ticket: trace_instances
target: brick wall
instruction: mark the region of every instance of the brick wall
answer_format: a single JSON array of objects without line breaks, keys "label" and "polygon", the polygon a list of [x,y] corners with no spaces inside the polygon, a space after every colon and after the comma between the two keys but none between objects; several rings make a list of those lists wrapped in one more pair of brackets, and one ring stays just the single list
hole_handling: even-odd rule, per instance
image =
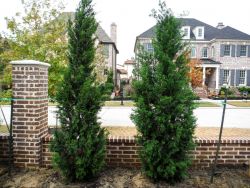
[{"label": "brick wall", "polygon": [[[250,138],[246,138],[236,137],[234,138],[223,138],[221,145],[219,154],[218,158],[218,162],[217,160],[219,166],[230,166],[247,164],[250,159]],[[192,152],[193,158],[193,166],[199,168],[205,167],[210,167],[211,163],[212,163],[214,158],[215,158],[217,145],[217,139],[209,138],[211,139],[205,138],[199,138],[197,139],[196,140],[196,147],[194,151]]]},{"label": "brick wall", "polygon": [[13,146],[14,162],[15,166],[22,167],[35,167],[40,166],[41,162],[41,140],[48,132],[48,70],[49,64],[39,62],[30,60],[26,60],[22,61],[15,61],[11,62],[12,66],[12,86],[14,102],[13,107]]},{"label": "brick wall", "polygon": [[4,134],[0,133],[0,164],[6,164],[8,161],[8,138],[7,134]]},{"label": "brick wall", "polygon": [[[141,147],[136,144],[134,137],[115,137],[109,136],[107,146],[107,151],[106,162],[108,166],[133,167],[141,167],[140,160],[138,155],[138,151]],[[245,164],[247,164],[250,159],[250,138],[224,138],[222,141],[221,149],[219,153],[218,165],[231,166],[239,166]],[[195,150],[190,153],[193,157],[193,168],[205,168],[210,167],[214,159],[217,145],[217,140],[213,138],[197,138],[195,141],[197,146],[196,146]],[[52,139],[53,136],[49,135],[43,139],[42,149],[43,151],[43,155],[42,159],[44,167],[51,167],[51,158],[52,156],[49,150],[49,143]]]}]

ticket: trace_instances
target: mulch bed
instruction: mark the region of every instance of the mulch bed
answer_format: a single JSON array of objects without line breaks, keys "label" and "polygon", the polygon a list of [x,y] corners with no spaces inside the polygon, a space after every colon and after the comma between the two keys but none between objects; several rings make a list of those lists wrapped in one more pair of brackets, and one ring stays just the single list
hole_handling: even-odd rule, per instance
[{"label": "mulch bed", "polygon": [[53,188],[57,187],[74,188],[86,187],[91,188],[197,188],[221,188],[219,187],[228,188],[250,188],[250,177],[247,176],[246,169],[240,168],[232,169],[228,169],[224,168],[220,170],[214,178],[214,182],[212,185],[210,182],[210,170],[189,170],[187,179],[180,183],[174,184],[176,185],[171,185],[166,182],[162,181],[157,183],[152,182],[142,174],[140,170],[133,169],[115,168],[106,168],[97,178],[84,183],[67,183],[63,177],[57,172],[51,169],[25,170],[16,170],[12,173],[12,177],[8,177],[6,170],[0,174],[0,186],[4,188],[11,187],[25,187],[29,188],[32,187]]}]

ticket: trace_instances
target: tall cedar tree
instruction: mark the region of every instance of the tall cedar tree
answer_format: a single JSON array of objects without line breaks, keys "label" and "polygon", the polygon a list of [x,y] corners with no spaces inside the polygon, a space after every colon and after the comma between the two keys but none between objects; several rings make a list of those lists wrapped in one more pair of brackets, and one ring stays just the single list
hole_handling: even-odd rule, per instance
[{"label": "tall cedar tree", "polygon": [[55,137],[51,147],[55,154],[53,159],[55,164],[62,172],[69,181],[82,181],[96,176],[105,164],[105,156],[106,134],[104,129],[100,127],[98,120],[97,114],[100,109],[103,102],[101,101],[102,97],[99,86],[95,85],[95,75],[92,74],[93,68],[93,63],[95,55],[95,40],[94,35],[97,28],[97,24],[95,19],[95,15],[92,4],[92,0],[81,0],[78,8],[75,14],[74,22],[69,21],[69,27],[68,31],[69,39],[69,56],[68,54],[69,64],[68,69],[64,76],[64,80],[57,94],[57,99],[59,110],[59,116],[61,124],[61,131],[59,130],[55,132]]},{"label": "tall cedar tree", "polygon": [[186,172],[191,162],[187,152],[194,147],[193,137],[195,126],[195,119],[193,115],[194,105],[193,99],[194,97],[189,85],[189,81],[187,75],[189,69],[187,56],[180,31],[180,23],[166,7],[165,3],[160,3],[159,13],[153,10],[153,15],[157,20],[156,32],[156,37],[153,42],[154,52],[149,53],[142,50],[138,57],[139,64],[139,68],[136,74],[139,78],[133,85],[136,93],[135,98],[137,108],[133,113],[132,118],[137,128],[138,132],[137,141],[142,147],[140,154],[143,170],[146,175],[156,181],[161,179],[166,180],[172,183],[180,181],[186,176]]}]

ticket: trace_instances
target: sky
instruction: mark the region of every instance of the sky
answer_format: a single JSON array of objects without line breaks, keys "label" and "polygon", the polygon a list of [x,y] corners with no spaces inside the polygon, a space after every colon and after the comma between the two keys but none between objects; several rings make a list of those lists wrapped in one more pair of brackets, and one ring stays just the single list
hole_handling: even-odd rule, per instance
[{"label": "sky", "polygon": [[[155,19],[149,16],[153,8],[158,9],[158,0],[92,0],[95,6],[96,18],[106,32],[106,33],[110,35],[110,27],[111,23],[115,22],[117,26],[117,47],[119,51],[117,64],[123,64],[125,60],[129,59],[134,56],[134,46],[136,37],[151,27],[156,23]],[[184,12],[188,13],[188,18],[194,18],[213,26],[217,26],[218,22],[223,22],[225,26],[230,26],[246,33],[250,34],[250,0],[211,0],[207,1],[197,0],[165,0],[168,8],[171,8],[176,17]],[[6,27],[4,17],[10,17],[12,16],[21,9],[21,0],[0,0],[0,31],[6,30]],[[64,0],[66,7],[65,11],[75,11],[76,8],[80,0]]]}]

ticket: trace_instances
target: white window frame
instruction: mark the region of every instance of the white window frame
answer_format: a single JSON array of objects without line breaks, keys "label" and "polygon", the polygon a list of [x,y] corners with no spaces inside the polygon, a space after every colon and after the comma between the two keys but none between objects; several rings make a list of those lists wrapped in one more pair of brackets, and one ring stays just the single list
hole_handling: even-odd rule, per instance
[{"label": "white window frame", "polygon": [[196,58],[196,49],[197,48],[193,47],[191,49],[191,55],[190,53],[191,58]]},{"label": "white window frame", "polygon": [[185,26],[181,28],[183,35],[183,39],[190,39],[190,26]]},{"label": "white window frame", "polygon": [[[240,57],[246,57],[247,55],[247,46],[245,45],[240,45]],[[245,55],[241,55],[242,49],[242,47],[245,47]]]},{"label": "white window frame", "polygon": [[[225,45],[224,48],[224,56],[231,56],[231,45]],[[226,49],[226,47],[229,47],[229,54],[226,55],[225,53]],[[227,51],[228,51],[228,50],[227,49]]]},{"label": "white window frame", "polygon": [[[227,69],[225,70],[223,70],[223,85],[227,85],[228,78],[230,77],[231,71]],[[230,79],[228,85],[230,85],[230,81],[231,81]],[[227,72],[226,76],[227,75],[225,78],[225,72],[226,74]]]},{"label": "white window frame", "polygon": [[[201,57],[204,58],[208,58],[208,47],[204,47],[203,46],[202,51]],[[205,54],[205,48],[206,50],[206,56],[204,56]]]},{"label": "white window frame", "polygon": [[[240,70],[239,75],[240,75],[239,78],[239,85],[242,86],[246,86],[246,83],[247,79],[246,81],[247,75],[247,71],[245,70]],[[243,73],[244,76],[243,77],[241,73]]]}]

